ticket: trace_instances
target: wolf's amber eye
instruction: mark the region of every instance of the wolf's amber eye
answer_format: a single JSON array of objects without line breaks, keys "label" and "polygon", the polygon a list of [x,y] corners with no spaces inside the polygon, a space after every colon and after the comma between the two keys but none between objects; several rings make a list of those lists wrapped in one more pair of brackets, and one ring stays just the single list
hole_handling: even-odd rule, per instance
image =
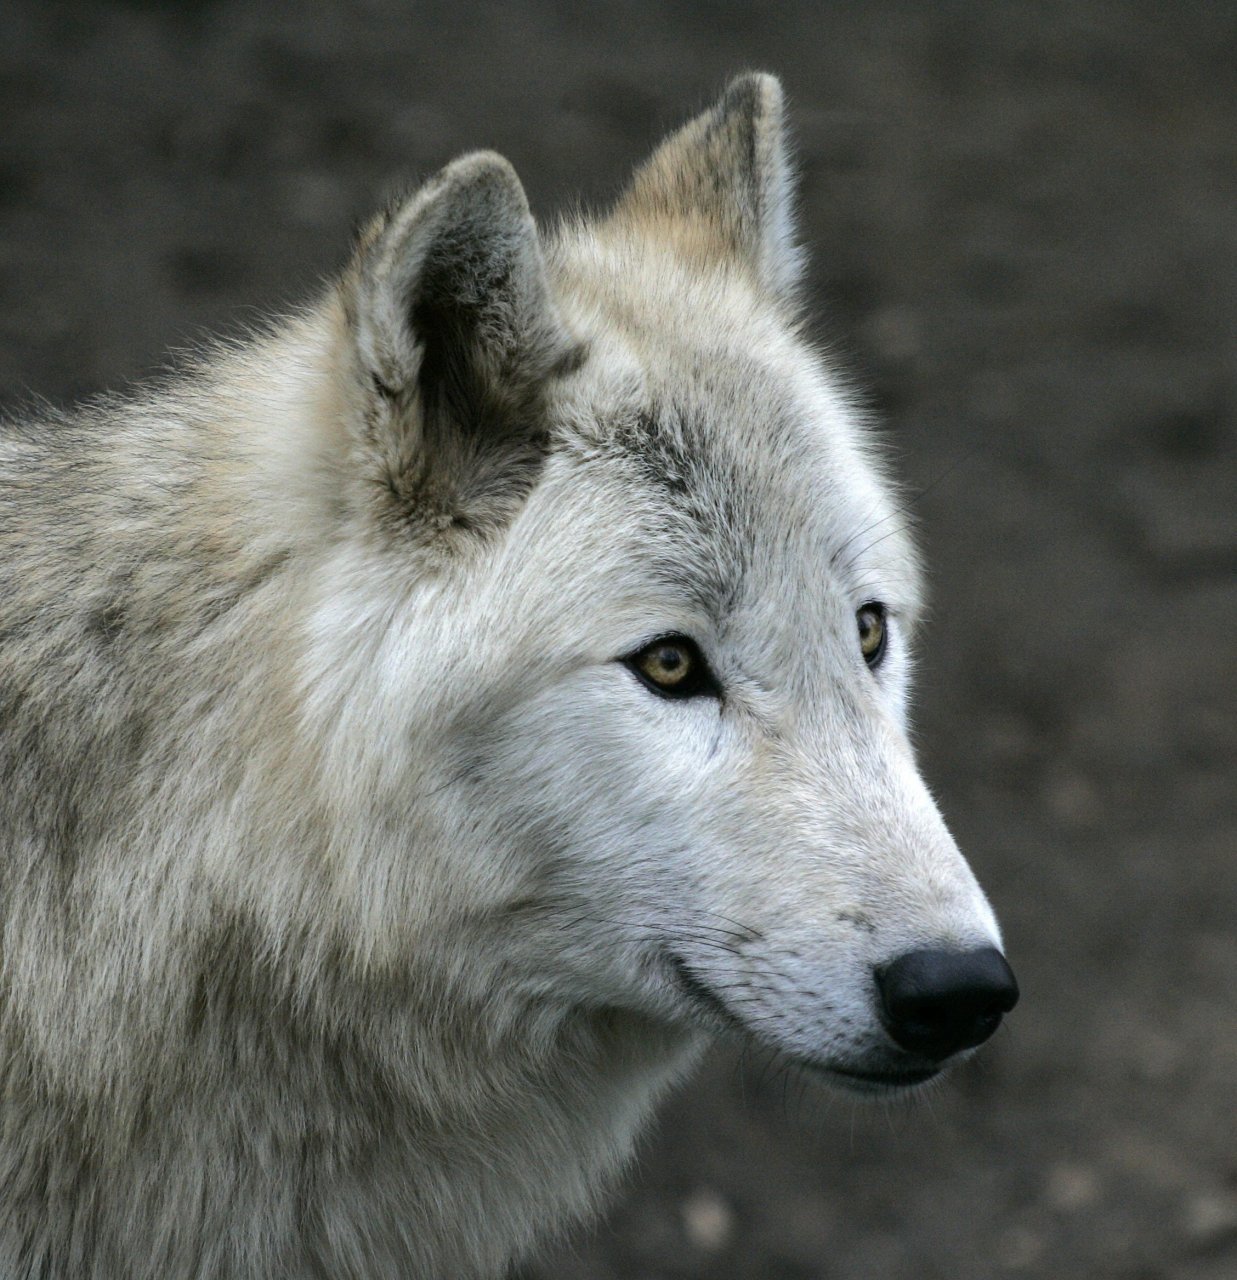
[{"label": "wolf's amber eye", "polygon": [[884,606],[878,603],[869,603],[860,608],[856,615],[861,651],[865,661],[870,668],[875,668],[880,662],[884,654],[886,643],[886,612]]},{"label": "wolf's amber eye", "polygon": [[682,698],[700,695],[718,695],[721,689],[694,641],[685,636],[673,635],[655,640],[625,659],[626,665],[653,691],[667,697]]}]

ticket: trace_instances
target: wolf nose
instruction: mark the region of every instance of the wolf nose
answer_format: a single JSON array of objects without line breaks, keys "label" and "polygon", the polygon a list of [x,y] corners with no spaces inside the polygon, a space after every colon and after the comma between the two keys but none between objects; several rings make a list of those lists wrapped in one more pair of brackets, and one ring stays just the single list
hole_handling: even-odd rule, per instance
[{"label": "wolf nose", "polygon": [[899,1047],[939,1062],[964,1049],[978,1045],[991,1036],[1005,1014],[1015,1006],[1020,992],[1013,974],[1002,953],[991,947],[962,952],[930,949],[912,951],[875,971],[887,1030]]}]

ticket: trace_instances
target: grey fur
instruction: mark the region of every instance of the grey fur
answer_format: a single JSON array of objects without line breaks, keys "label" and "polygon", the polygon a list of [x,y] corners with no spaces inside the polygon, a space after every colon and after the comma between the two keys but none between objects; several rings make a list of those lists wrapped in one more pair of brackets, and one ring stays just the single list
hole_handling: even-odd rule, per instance
[{"label": "grey fur", "polygon": [[[914,554],[860,420],[796,330],[786,154],[777,81],[751,75],[655,153],[611,215],[541,234],[507,162],[484,153],[459,160],[372,224],[339,282],[303,312],[155,387],[0,432],[0,1276],[23,1280],[495,1276],[542,1237],[590,1210],[627,1160],[638,1126],[712,1033],[734,1026],[828,1072],[889,1053],[872,1005],[871,965],[913,944],[994,942],[996,923],[913,768],[903,708],[919,593]],[[666,631],[691,631],[711,657],[726,695],[669,704],[638,685],[622,658]],[[854,609],[877,593],[890,609],[891,660],[875,678],[856,653]]]}]

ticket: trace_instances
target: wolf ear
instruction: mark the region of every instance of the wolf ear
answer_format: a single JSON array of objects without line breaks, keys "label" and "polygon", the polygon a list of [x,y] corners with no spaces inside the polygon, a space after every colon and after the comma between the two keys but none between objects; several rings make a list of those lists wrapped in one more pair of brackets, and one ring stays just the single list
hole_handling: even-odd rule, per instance
[{"label": "wolf ear", "polygon": [[547,378],[571,363],[578,348],[563,326],[550,291],[540,239],[522,187],[509,162],[494,153],[478,152],[454,161],[404,202],[395,205],[365,230],[345,282],[345,299],[364,393],[371,402],[365,425],[383,455],[387,482],[405,505],[413,505],[432,490],[440,517],[453,507],[460,523],[474,523],[462,509],[478,499],[478,486],[493,500],[512,470],[528,475],[530,461],[540,453],[535,410]]},{"label": "wolf ear", "polygon": [[716,259],[726,257],[748,263],[758,283],[779,300],[790,301],[801,277],[802,255],[794,243],[792,176],[787,151],[783,93],[778,79],[766,73],[748,73],[733,80],[718,103],[670,136],[638,170],[615,210],[615,218],[668,235],[679,248]]}]

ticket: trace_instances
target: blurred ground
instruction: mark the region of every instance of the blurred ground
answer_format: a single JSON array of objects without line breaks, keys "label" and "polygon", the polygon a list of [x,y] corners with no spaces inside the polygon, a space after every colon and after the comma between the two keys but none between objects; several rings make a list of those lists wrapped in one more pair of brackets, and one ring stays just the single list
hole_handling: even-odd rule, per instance
[{"label": "blurred ground", "polygon": [[747,65],[780,72],[790,92],[802,164],[803,222],[821,331],[871,392],[919,501],[936,605],[923,656],[919,724],[925,768],[1002,917],[1025,999],[996,1044],[922,1106],[888,1112],[837,1100],[724,1049],[663,1114],[624,1196],[603,1225],[526,1271],[526,1278],[767,1278],[1220,1280],[1237,1276],[1237,819],[1233,807],[1237,444],[1237,6],[1217,3],[823,3],[401,4],[396,0],[68,3],[4,0],[0,51],[0,405],[11,410],[36,392],[61,402],[151,371],[169,348],[298,298],[342,261],[351,225],[399,174],[422,173],[467,147],[494,146],[513,159],[543,214],[573,193],[604,200],[653,141]]}]

